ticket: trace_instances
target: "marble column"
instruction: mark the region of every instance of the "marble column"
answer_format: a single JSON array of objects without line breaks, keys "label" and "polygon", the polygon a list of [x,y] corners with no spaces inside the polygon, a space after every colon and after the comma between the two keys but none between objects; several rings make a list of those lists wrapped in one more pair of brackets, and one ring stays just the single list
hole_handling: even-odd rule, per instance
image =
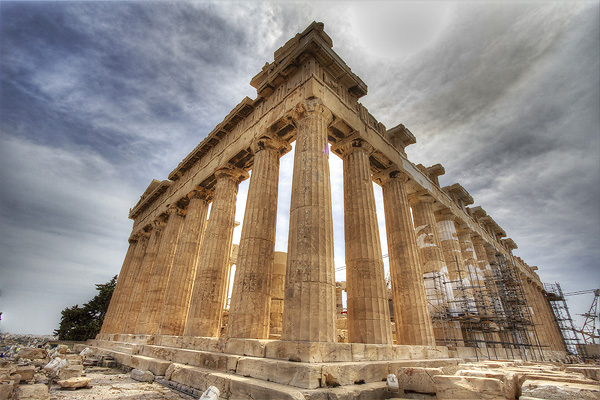
[{"label": "marble column", "polygon": [[392,338],[390,315],[376,209],[369,157],[373,150],[372,145],[358,139],[334,146],[336,151],[341,152],[343,161],[344,201],[344,222],[348,323],[349,342],[356,343],[391,344]]},{"label": "marble column", "polygon": [[532,318],[539,343],[543,350],[550,349],[550,341],[547,336],[545,327],[542,318],[543,314],[539,306],[538,300],[536,297],[537,290],[530,279],[524,275],[521,275],[521,279],[523,286],[526,299],[531,310]]},{"label": "marble column", "polygon": [[116,323],[115,316],[118,307],[119,307],[125,285],[124,282],[129,273],[134,253],[138,243],[137,237],[129,238],[129,246],[121,269],[117,281],[109,306],[105,315],[101,329],[99,334],[115,333],[115,327]]},{"label": "marble column", "polygon": [[433,207],[434,199],[430,196],[424,195],[422,196],[411,196],[410,200],[410,204],[412,208],[416,240],[422,264],[422,273],[438,273],[444,269],[446,265],[437,230],[435,217]]},{"label": "marble column", "polygon": [[485,314],[485,298],[483,295],[483,289],[482,282],[483,274],[479,271],[477,258],[471,237],[473,232],[467,227],[463,226],[462,228],[458,229],[457,234],[466,273],[466,281],[465,283],[471,286],[468,290],[470,302],[469,305],[469,311]]},{"label": "marble column", "polygon": [[542,323],[547,337],[550,343],[550,350],[557,351],[566,351],[564,340],[560,331],[550,304],[540,288],[536,292],[542,315]]},{"label": "marble column", "polygon": [[236,199],[239,183],[248,176],[246,172],[235,168],[222,168],[215,172],[216,183],[214,197],[201,250],[201,255],[194,283],[191,300],[184,335],[189,336],[220,337],[220,335],[225,298],[227,294],[226,288],[228,284],[228,273],[234,225]]},{"label": "marble column", "polygon": [[295,115],[296,127],[296,139],[289,228],[282,340],[324,342],[335,342],[337,338],[335,308],[335,281],[333,239],[333,229],[327,129],[333,114],[316,99],[309,99],[297,106]]},{"label": "marble column", "polygon": [[227,330],[227,337],[261,339],[269,339],[271,294],[273,271],[279,171],[279,157],[288,145],[272,137],[264,136],[253,142],[254,163],[250,180],[239,248],[238,258],[231,300]]},{"label": "marble column", "polygon": [[489,274],[491,267],[488,258],[483,239],[473,237],[472,240],[477,261],[477,265],[480,270],[485,275]]},{"label": "marble column", "polygon": [[166,335],[182,335],[188,313],[193,283],[195,279],[206,222],[209,193],[203,189],[197,189],[188,194],[189,202],[184,222],[165,293],[159,327],[159,334]]},{"label": "marble column", "polygon": [[343,311],[343,289],[341,285],[341,284],[336,283],[336,314],[337,316],[341,316]]},{"label": "marble column", "polygon": [[132,258],[130,270],[125,279],[122,286],[123,290],[119,297],[115,314],[115,328],[112,333],[121,333],[126,319],[133,292],[137,284],[144,257],[147,249],[149,233],[142,232],[136,235],[137,245]]},{"label": "marble column", "polygon": [[274,254],[273,273],[271,283],[271,296],[270,319],[270,328],[269,335],[271,339],[278,339],[281,337],[283,316],[286,268],[287,256],[285,252],[275,252]]},{"label": "marble column", "polygon": [[163,219],[153,221],[145,254],[140,266],[138,275],[130,297],[129,305],[124,314],[124,319],[120,329],[120,333],[136,333],[137,323],[139,319],[144,300],[146,296],[154,264],[158,251],[165,223]]},{"label": "marble column", "polygon": [[[454,299],[452,289],[449,280],[448,270],[442,249],[435,216],[433,208],[434,199],[429,195],[425,193],[415,193],[409,197],[410,203],[412,208],[416,239],[423,268],[422,272],[429,275],[441,272],[443,281],[441,288],[436,288],[446,297],[435,299],[433,303],[433,312],[440,308],[439,302],[448,301],[448,310],[451,312],[455,311]],[[448,322],[446,329],[444,321],[438,321],[434,323],[434,328],[436,339],[450,341],[455,345],[460,346],[464,345],[462,333],[458,322]]]},{"label": "marble column", "polygon": [[150,280],[138,322],[137,329],[138,333],[145,334],[156,334],[158,331],[162,308],[168,282],[184,221],[184,215],[183,211],[175,205],[171,205],[167,210],[168,217],[152,270]]},{"label": "marble column", "polygon": [[445,261],[448,268],[450,279],[454,281],[467,278],[468,280],[468,271],[466,270],[464,260],[462,254],[455,223],[456,217],[449,210],[445,209],[435,213],[437,223],[436,224],[440,240],[440,244],[443,252]]},{"label": "marble column", "polygon": [[383,190],[383,196],[390,267],[390,272],[396,329],[396,343],[404,345],[436,345],[432,323],[428,308],[422,269],[422,265],[411,215],[406,186],[409,176],[399,171],[394,171],[380,178]]}]

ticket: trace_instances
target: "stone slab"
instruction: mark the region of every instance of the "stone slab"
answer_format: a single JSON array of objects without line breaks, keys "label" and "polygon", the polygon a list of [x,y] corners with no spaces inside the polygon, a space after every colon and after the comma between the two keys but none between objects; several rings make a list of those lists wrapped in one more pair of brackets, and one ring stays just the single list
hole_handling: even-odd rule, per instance
[{"label": "stone slab", "polygon": [[153,382],[154,380],[154,375],[152,372],[138,369],[132,369],[130,372],[130,377],[135,380],[137,381],[144,382]]},{"label": "stone slab", "polygon": [[436,388],[433,380],[433,376],[438,375],[444,375],[442,368],[405,367],[401,367],[396,374],[399,386],[402,390],[423,393],[436,393]]},{"label": "stone slab", "polygon": [[564,382],[547,381],[537,380],[526,380],[521,387],[522,396],[535,397],[548,400],[563,400],[567,399],[574,400],[598,400],[600,397],[600,387],[596,384],[587,384]]},{"label": "stone slab", "polygon": [[132,357],[132,367],[137,369],[146,370],[151,372],[155,375],[161,376],[165,375],[167,368],[171,365],[171,361],[162,360],[150,357],[137,355]]},{"label": "stone slab", "polygon": [[32,385],[20,385],[14,389],[14,399],[23,400],[50,400],[48,388],[45,384],[34,384]]},{"label": "stone slab", "polygon": [[238,363],[237,370],[238,375],[260,379],[264,381],[271,381],[276,383],[309,389],[321,387],[322,369],[321,365],[312,363],[299,363],[268,359],[241,357]]},{"label": "stone slab", "polygon": [[74,377],[72,378],[67,379],[63,380],[60,380],[56,382],[61,388],[68,389],[73,389],[87,387],[91,384],[91,379],[86,377]]},{"label": "stone slab", "polygon": [[507,393],[504,383],[498,379],[464,376],[454,376],[438,375],[433,377],[436,389],[436,395],[439,400],[448,399],[456,400],[458,399],[465,400],[469,399],[484,400],[510,400],[515,398]]}]

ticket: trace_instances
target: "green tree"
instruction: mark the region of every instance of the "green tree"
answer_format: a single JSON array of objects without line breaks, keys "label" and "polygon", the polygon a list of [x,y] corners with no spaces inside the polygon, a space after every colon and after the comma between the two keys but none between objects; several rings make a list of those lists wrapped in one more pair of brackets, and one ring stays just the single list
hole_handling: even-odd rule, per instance
[{"label": "green tree", "polygon": [[117,276],[114,276],[110,281],[104,284],[96,284],[96,288],[99,292],[95,297],[81,307],[78,305],[68,307],[61,311],[61,320],[59,328],[53,332],[60,340],[65,340],[82,341],[93,338],[99,333],[116,284]]}]

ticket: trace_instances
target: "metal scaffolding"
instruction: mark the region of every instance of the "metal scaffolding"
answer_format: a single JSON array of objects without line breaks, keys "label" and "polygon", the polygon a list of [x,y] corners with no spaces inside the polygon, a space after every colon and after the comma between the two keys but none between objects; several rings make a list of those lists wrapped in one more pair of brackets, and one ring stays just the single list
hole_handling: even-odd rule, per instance
[{"label": "metal scaffolding", "polygon": [[[446,271],[424,275],[428,303],[436,335],[437,344],[451,347],[462,346],[475,348],[476,357],[495,359],[500,358],[497,349],[501,347],[514,358],[542,360],[543,356],[535,328],[519,274],[513,265],[505,259],[503,255],[497,254],[497,264],[490,270],[482,271],[475,267],[468,268],[468,276],[462,276],[460,269],[457,275],[458,279],[450,280]],[[459,325],[459,335],[455,332]]]},{"label": "metal scaffolding", "polygon": [[544,284],[545,296],[551,305],[554,316],[557,323],[568,354],[573,355],[578,355],[587,358],[585,354],[580,354],[583,348],[577,334],[577,330],[574,325],[569,311],[563,291],[559,283],[555,282],[554,284]]}]

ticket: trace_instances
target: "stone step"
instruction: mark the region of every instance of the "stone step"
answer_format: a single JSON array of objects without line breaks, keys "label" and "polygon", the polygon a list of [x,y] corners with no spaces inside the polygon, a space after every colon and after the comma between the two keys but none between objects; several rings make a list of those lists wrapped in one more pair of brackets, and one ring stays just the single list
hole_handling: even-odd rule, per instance
[{"label": "stone step", "polygon": [[97,335],[97,342],[128,343],[132,345],[150,345],[225,353],[229,354],[303,362],[329,362],[358,361],[414,359],[448,358],[448,349],[443,346],[418,346],[350,343],[300,342],[274,340],[178,336],[160,335],[138,335],[116,334],[114,335]]},{"label": "stone step", "polygon": [[174,363],[207,369],[211,371],[237,374],[237,375],[305,389],[313,389],[325,387],[346,386],[365,383],[371,383],[384,381],[389,373],[398,374],[407,367],[443,368],[445,373],[450,374],[458,370],[458,364],[463,361],[459,359],[442,359],[375,361],[316,363],[306,363],[236,355],[198,350],[189,350],[177,348],[151,345],[137,345],[137,354],[127,357],[128,353],[120,352],[117,346],[112,345],[111,349],[102,348],[103,354],[107,352],[114,354],[119,362],[133,368],[150,370],[157,375],[163,375],[170,362]]},{"label": "stone step", "polygon": [[299,389],[275,383],[263,381],[257,379],[239,376],[231,373],[221,372],[217,372],[203,368],[180,364],[173,362],[166,372],[165,379],[202,391],[206,390],[210,386],[214,386],[218,388],[220,392],[220,398],[229,399],[300,400],[306,399]]}]

